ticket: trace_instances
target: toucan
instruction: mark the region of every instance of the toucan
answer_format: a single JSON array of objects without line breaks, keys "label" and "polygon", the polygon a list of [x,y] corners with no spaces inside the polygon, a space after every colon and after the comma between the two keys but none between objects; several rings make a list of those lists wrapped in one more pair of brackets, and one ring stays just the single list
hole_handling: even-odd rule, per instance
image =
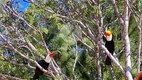
[{"label": "toucan", "polygon": [[[52,52],[46,56],[46,58],[39,61],[38,60],[38,64],[42,67],[47,70],[51,60],[51,57],[53,57],[55,53],[56,52]],[[40,75],[42,75],[44,72],[40,70],[38,66],[36,66],[35,73],[33,77],[33,80],[39,79]]]},{"label": "toucan", "polygon": [[[105,42],[105,46],[112,55],[113,55],[115,47],[114,44],[112,33],[112,32],[108,30],[106,31],[105,32],[105,39],[106,37]],[[110,60],[109,56],[106,56],[105,64],[107,65],[111,65],[111,58]]]},{"label": "toucan", "polygon": [[135,80],[142,80],[142,72],[138,73],[134,79]]}]

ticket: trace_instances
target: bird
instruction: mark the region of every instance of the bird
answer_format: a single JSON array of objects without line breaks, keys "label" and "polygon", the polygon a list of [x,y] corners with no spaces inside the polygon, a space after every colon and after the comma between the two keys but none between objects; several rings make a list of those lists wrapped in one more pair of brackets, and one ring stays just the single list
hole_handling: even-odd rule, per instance
[{"label": "bird", "polygon": [[142,80],[142,72],[139,72],[134,79],[135,80]]},{"label": "bird", "polygon": [[[51,61],[51,59],[55,54],[55,52],[52,52],[46,56],[46,58],[39,61],[38,62],[39,65],[43,68],[47,70],[48,70],[48,67]],[[35,73],[32,79],[34,80],[39,79],[39,78],[44,72],[41,70],[40,69],[38,66],[36,66]]]},{"label": "bird", "polygon": [[[113,55],[115,48],[113,39],[112,32],[110,30],[106,30],[105,33],[105,46],[112,55]],[[111,58],[110,60],[109,56],[106,56],[105,64],[107,65],[111,65]]]}]

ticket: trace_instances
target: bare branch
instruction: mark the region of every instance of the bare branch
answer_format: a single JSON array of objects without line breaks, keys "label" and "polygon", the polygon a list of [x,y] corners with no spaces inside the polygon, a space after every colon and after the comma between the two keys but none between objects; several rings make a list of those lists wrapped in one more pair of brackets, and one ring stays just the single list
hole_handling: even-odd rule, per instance
[{"label": "bare branch", "polygon": [[[78,46],[76,42],[75,56],[74,64],[72,69],[72,73],[74,80],[77,80],[76,76],[74,72],[78,58]],[[75,41],[75,37],[73,33],[73,35]]]},{"label": "bare branch", "polygon": [[129,23],[130,11],[127,5],[128,0],[124,0],[124,24],[121,29],[122,31],[123,29],[122,36],[124,43],[125,47],[124,45],[125,51],[125,60],[126,74],[126,79],[131,80],[133,80],[131,72],[132,70],[131,64],[131,60],[130,57],[131,59],[130,52],[130,43],[128,31]]},{"label": "bare branch", "polygon": [[121,24],[122,27],[124,24],[124,22],[120,13],[116,4],[116,1],[114,0],[112,0],[112,4],[115,12],[120,24]]},{"label": "bare branch", "polygon": [[100,44],[99,45],[106,53],[111,59],[118,67],[122,73],[125,78],[125,72],[123,68],[119,62],[114,58],[104,45]]},{"label": "bare branch", "polygon": [[[17,77],[13,77],[5,74],[0,73],[0,79],[2,79],[2,80],[7,80],[10,79],[10,80],[25,80]],[[9,78],[7,79],[7,78]]]},{"label": "bare branch", "polygon": [[48,49],[44,39],[42,34],[40,30],[39,33],[41,36],[44,47],[47,53],[50,54],[50,53],[49,49]]},{"label": "bare branch", "polygon": [[136,25],[138,32],[138,56],[137,60],[138,58],[137,62],[138,60],[137,73],[141,72],[140,71],[140,67],[141,63],[140,61],[141,57],[140,59],[141,49],[141,34],[142,34],[140,25],[141,25],[142,14],[142,10],[140,16],[140,21],[138,23],[138,20],[137,20],[135,15],[133,15],[134,19],[135,19]]},{"label": "bare branch", "polygon": [[[1,61],[5,61],[17,66],[18,66],[26,67],[30,69],[34,69],[36,68],[28,64],[27,65],[23,64],[20,64],[15,61],[11,61],[6,59]],[[1,60],[1,59],[0,58],[0,60]]]},{"label": "bare branch", "polygon": [[141,12],[140,13],[139,22],[136,17],[137,15],[133,9],[132,6],[133,3],[131,1],[131,5],[129,1],[127,1],[127,5],[131,11],[132,12],[132,16],[133,16],[136,23],[136,27],[138,31],[138,55],[137,60],[138,58],[137,62],[138,60],[137,73],[141,72],[140,71],[140,67],[141,63],[140,59],[141,47],[141,33],[142,35],[140,24],[141,26],[142,14],[142,10],[140,10]]}]

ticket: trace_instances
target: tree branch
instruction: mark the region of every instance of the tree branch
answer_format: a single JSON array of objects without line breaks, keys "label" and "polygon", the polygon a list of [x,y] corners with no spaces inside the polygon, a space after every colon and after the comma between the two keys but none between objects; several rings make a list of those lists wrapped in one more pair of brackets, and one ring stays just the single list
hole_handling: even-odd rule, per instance
[{"label": "tree branch", "polygon": [[[76,80],[77,80],[76,76],[74,72],[78,58],[78,46],[76,42],[75,56],[74,64],[72,70],[73,79]],[[74,34],[73,35],[74,40],[76,40]]]},{"label": "tree branch", "polygon": [[30,69],[34,69],[33,70],[36,68],[28,64],[27,65],[23,64],[20,64],[15,61],[13,61],[7,60],[5,57],[5,60],[0,59],[1,60],[12,64],[17,66],[26,67]]},{"label": "tree branch", "polygon": [[38,62],[35,61],[27,57],[20,52],[10,44],[9,44],[7,40],[6,41],[1,33],[0,32],[0,37],[6,42],[9,47],[11,47],[11,49],[15,50],[13,51],[19,54],[20,56],[29,61],[35,64],[45,73],[49,74],[52,78],[56,79],[54,74],[53,73],[46,70],[39,65]]},{"label": "tree branch", "polygon": [[136,25],[138,32],[138,56],[137,60],[138,58],[137,62],[138,60],[137,73],[141,72],[140,71],[140,69],[141,61],[140,63],[141,55],[140,57],[141,51],[141,35],[142,37],[141,33],[142,35],[140,24],[141,26],[142,14],[142,10],[140,16],[140,21],[138,22],[135,15],[133,15],[134,19],[136,23]]},{"label": "tree branch", "polygon": [[114,58],[104,45],[100,44],[99,45],[106,53],[111,59],[118,67],[122,73],[125,78],[125,72],[123,68],[119,62]]},{"label": "tree branch", "polygon": [[26,79],[17,78],[19,77],[14,77],[4,74],[0,73],[0,79],[5,80],[9,80],[7,79],[14,80],[24,80]]},{"label": "tree branch", "polygon": [[132,70],[131,61],[130,57],[131,59],[130,52],[130,43],[128,31],[129,23],[130,11],[127,5],[128,0],[124,0],[124,24],[121,28],[122,31],[123,29],[122,36],[124,43],[125,47],[124,45],[125,51],[125,64],[126,70],[125,68],[126,72],[126,79],[131,80],[133,80],[131,72]]},{"label": "tree branch", "polygon": [[124,24],[124,22],[118,8],[116,4],[116,1],[114,0],[112,0],[112,4],[115,12],[120,24],[121,24],[122,27]]}]

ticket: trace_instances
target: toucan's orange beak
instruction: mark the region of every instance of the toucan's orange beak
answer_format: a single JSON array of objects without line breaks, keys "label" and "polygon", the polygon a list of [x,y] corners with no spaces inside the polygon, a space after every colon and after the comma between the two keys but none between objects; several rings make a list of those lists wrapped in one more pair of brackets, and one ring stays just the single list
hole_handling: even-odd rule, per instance
[{"label": "toucan's orange beak", "polygon": [[106,31],[105,34],[105,36],[109,36],[113,33],[110,31]]},{"label": "toucan's orange beak", "polygon": [[55,52],[52,52],[48,55],[51,57],[53,57],[55,54]]}]

